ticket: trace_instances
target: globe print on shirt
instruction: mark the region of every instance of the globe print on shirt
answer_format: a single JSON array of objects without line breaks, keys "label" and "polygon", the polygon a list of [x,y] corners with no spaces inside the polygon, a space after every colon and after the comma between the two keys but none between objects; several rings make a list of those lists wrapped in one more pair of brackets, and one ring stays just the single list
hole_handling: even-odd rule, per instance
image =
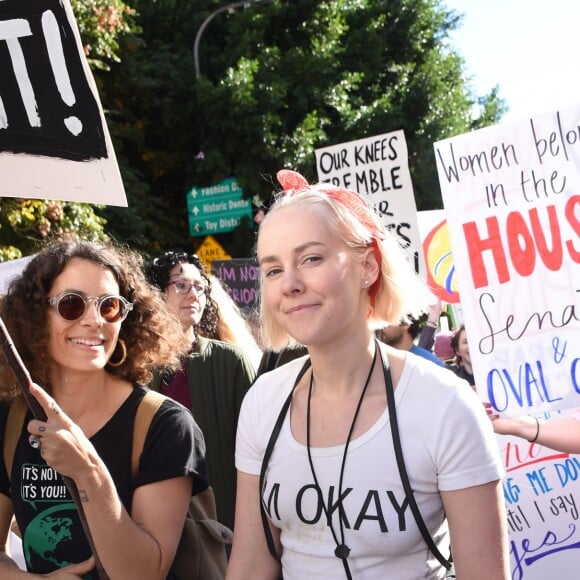
[{"label": "globe print on shirt", "polygon": [[29,568],[36,569],[37,559],[47,560],[59,568],[71,564],[64,556],[67,551],[65,544],[71,540],[74,534],[79,532],[72,528],[79,519],[71,517],[77,512],[75,506],[73,502],[54,506],[41,512],[33,519],[27,527],[23,539],[23,551]]},{"label": "globe print on shirt", "polygon": [[[60,475],[51,467],[33,460],[22,464],[20,480],[13,490],[20,495],[19,502],[22,520],[29,522],[23,527],[22,548],[27,568],[38,573],[46,573],[88,559],[91,554],[77,510]],[[84,577],[88,579],[95,577],[92,571]],[[25,448],[25,454],[32,452]]]}]

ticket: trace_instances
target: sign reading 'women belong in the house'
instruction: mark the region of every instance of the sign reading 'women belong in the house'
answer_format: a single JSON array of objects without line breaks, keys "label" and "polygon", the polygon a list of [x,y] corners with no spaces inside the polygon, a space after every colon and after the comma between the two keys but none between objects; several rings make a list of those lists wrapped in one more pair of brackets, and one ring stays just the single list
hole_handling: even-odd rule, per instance
[{"label": "sign reading 'women belong in the house'", "polygon": [[[580,106],[544,114],[515,123],[491,127],[435,143],[435,153],[477,388],[482,399],[489,401],[498,412],[505,415],[529,414],[547,418],[580,407],[580,164]],[[551,576],[563,580],[576,578],[580,546],[578,511],[580,504],[580,461],[577,457],[554,453],[533,444],[499,436],[507,470],[504,491],[509,518],[513,579],[543,580]]]}]

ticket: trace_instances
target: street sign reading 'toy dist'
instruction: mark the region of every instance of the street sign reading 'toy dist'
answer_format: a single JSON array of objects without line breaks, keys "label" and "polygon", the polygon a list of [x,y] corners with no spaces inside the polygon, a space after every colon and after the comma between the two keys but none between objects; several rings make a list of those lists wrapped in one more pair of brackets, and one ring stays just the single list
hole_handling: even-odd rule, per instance
[{"label": "street sign reading 'toy dist'", "polygon": [[243,191],[239,187],[236,179],[229,178],[215,185],[204,187],[193,187],[187,194],[187,200],[190,235],[195,236],[202,236],[232,231],[239,226],[242,218],[247,217],[251,225],[252,221],[252,200],[242,198]]}]

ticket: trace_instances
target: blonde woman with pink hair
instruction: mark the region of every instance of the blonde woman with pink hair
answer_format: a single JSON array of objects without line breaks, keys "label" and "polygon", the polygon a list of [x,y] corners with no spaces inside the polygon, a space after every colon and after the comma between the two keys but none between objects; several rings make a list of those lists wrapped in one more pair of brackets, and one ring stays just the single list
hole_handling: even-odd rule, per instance
[{"label": "blonde woman with pink hair", "polygon": [[[362,580],[381,578],[438,579],[445,577],[450,544],[458,578],[473,580],[505,580],[509,577],[506,524],[501,485],[502,467],[493,431],[478,397],[448,370],[405,351],[398,351],[376,341],[373,330],[422,312],[426,300],[425,285],[416,277],[402,251],[364,200],[357,193],[327,184],[309,185],[301,175],[287,170],[277,173],[284,191],[278,196],[260,227],[256,250],[261,272],[261,319],[264,347],[276,350],[297,343],[307,346],[308,354],[259,377],[244,398],[237,431],[236,460],[238,476],[234,541],[227,579],[278,579],[282,573],[285,580],[354,578]],[[406,470],[398,467],[395,437],[399,436]],[[421,514],[411,513],[411,495]],[[427,530],[423,535],[417,522],[421,516]],[[410,486],[402,485],[403,472],[408,475]]]}]

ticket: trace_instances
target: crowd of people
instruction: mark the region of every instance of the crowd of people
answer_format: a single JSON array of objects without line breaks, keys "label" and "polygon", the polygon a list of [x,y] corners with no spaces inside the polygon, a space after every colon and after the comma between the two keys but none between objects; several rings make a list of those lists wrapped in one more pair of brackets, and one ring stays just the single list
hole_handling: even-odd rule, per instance
[{"label": "crowd of people", "polygon": [[[170,251],[146,259],[120,245],[81,241],[55,241],[40,251],[11,283],[0,303],[0,315],[30,377],[14,372],[9,357],[0,357],[0,433],[8,438],[18,405],[29,408],[17,429],[13,454],[0,454],[0,572],[2,578],[168,579],[191,496],[213,489],[218,519],[235,532],[227,573],[228,580],[327,578],[444,578],[451,558],[457,578],[504,580],[509,577],[507,528],[502,489],[503,469],[494,432],[516,436],[556,449],[580,453],[580,420],[543,421],[527,416],[505,419],[484,406],[477,395],[465,326],[437,332],[441,305],[430,308],[427,290],[375,213],[356,192],[326,184],[309,184],[301,175],[285,169],[277,174],[281,187],[260,226],[255,250],[260,270],[259,334],[194,252]],[[130,473],[133,426],[138,406],[148,388],[166,396],[148,432],[135,478]],[[24,562],[20,567],[5,549],[11,528],[21,535]],[[405,487],[396,444],[398,438],[412,490]],[[430,540],[410,508],[409,492],[414,496]]]}]

